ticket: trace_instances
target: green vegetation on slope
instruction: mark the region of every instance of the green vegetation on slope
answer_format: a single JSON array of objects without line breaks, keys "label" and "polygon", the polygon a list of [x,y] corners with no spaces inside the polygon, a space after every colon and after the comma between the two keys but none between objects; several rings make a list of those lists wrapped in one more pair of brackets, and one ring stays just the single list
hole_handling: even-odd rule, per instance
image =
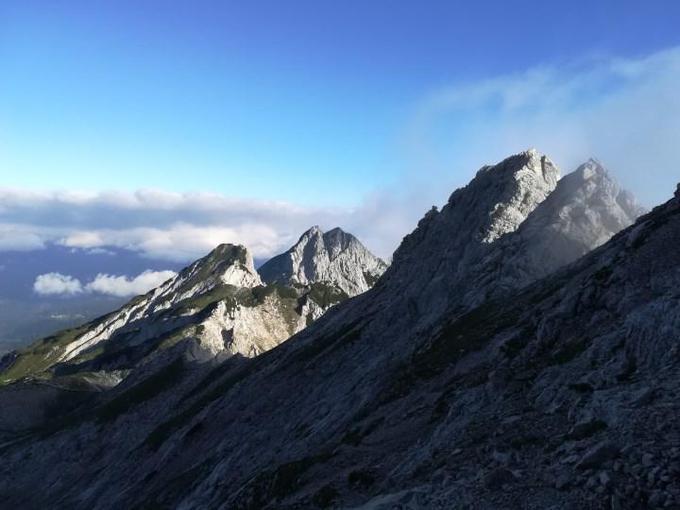
[{"label": "green vegetation on slope", "polygon": [[334,285],[320,282],[318,283],[313,283],[307,295],[315,302],[323,308],[327,308],[343,301],[349,298],[349,296],[345,291]]},{"label": "green vegetation on slope", "polygon": [[63,352],[65,346],[72,342],[91,327],[91,323],[79,327],[66,330],[46,338],[35,343],[20,351],[16,359],[0,376],[0,384],[6,384],[28,376],[38,376],[46,378],[50,378],[50,374],[45,371],[53,364]]}]

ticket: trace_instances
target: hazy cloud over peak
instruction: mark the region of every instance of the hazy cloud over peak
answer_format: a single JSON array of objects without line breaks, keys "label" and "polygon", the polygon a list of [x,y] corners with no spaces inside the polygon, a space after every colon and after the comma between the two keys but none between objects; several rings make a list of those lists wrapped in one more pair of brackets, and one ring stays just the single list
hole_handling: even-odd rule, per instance
[{"label": "hazy cloud over peak", "polygon": [[433,90],[420,104],[407,136],[414,165],[426,169],[433,181],[440,182],[455,173],[459,185],[475,174],[473,169],[529,147],[534,147],[547,154],[567,173],[591,157],[596,157],[648,207],[665,199],[680,178],[680,146],[676,143],[680,138],[680,46],[637,58],[592,57],[572,62],[535,67],[521,72]]}]

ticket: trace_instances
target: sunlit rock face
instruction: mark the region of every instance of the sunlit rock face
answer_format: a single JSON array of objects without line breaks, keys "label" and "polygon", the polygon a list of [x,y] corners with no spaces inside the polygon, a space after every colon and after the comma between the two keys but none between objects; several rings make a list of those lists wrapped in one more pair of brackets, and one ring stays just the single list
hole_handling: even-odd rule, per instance
[{"label": "sunlit rock face", "polygon": [[259,268],[259,272],[265,282],[292,285],[307,285],[313,283],[333,283],[351,297],[368,290],[387,268],[386,263],[372,254],[352,235],[339,228],[335,228],[325,233],[315,226],[305,232],[290,250],[272,259]]}]

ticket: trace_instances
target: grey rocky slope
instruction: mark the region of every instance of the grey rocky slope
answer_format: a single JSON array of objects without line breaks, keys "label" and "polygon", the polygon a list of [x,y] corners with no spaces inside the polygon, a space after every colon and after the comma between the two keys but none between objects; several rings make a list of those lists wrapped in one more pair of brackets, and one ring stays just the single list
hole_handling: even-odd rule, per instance
[{"label": "grey rocky slope", "polygon": [[[235,355],[252,357],[272,348],[313,322],[331,306],[368,287],[365,274],[377,278],[385,267],[352,236],[337,229],[323,237],[334,259],[332,269],[320,274],[311,274],[302,282],[273,282],[265,284],[254,267],[252,257],[246,247],[224,244],[183,270],[175,277],[143,296],[137,297],[117,311],[73,330],[68,330],[5,357],[0,365],[0,383],[28,377],[50,380],[52,385],[72,386],[75,374],[80,374],[78,385],[91,384],[95,387],[115,385],[134,368],[145,364],[161,352],[181,342],[189,358],[205,361]],[[307,261],[316,267],[321,263],[316,259]]]},{"label": "grey rocky slope", "polygon": [[456,192],[441,212],[430,213],[401,245],[392,267],[373,289],[339,306],[289,341],[253,359],[230,358],[215,368],[158,359],[153,375],[130,379],[92,405],[77,410],[37,434],[8,440],[0,467],[0,494],[9,505],[91,508],[149,507],[172,508],[550,508],[629,508],[677,504],[680,446],[676,429],[680,325],[680,251],[666,248],[680,242],[680,196],[654,211],[587,256],[535,282],[525,273],[518,289],[488,281],[488,299],[479,305],[468,304],[454,289],[473,272],[481,275],[487,256],[502,242],[520,258],[528,243],[508,241],[557,184],[556,171],[544,156],[527,152],[481,172],[469,186]]},{"label": "grey rocky slope", "polygon": [[335,228],[325,233],[315,226],[303,234],[295,245],[286,252],[271,259],[259,268],[259,272],[265,282],[289,285],[307,285],[313,282],[327,282],[336,285],[351,297],[368,290],[387,268],[386,263],[372,254],[352,235],[339,228]]}]

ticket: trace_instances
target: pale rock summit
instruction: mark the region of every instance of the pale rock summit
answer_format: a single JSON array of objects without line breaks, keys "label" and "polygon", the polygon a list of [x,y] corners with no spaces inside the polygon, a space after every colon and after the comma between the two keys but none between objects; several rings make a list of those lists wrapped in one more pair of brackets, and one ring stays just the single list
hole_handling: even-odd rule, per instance
[{"label": "pale rock summit", "polygon": [[[510,157],[495,165],[482,167],[468,185],[453,192],[446,205],[439,212],[434,208],[425,215],[414,232],[406,236],[394,255],[392,264],[385,274],[384,282],[392,295],[406,295],[408,299],[402,300],[400,306],[406,308],[395,313],[395,322],[406,322],[426,329],[451,307],[466,308],[465,297],[469,290],[470,279],[486,255],[493,250],[498,239],[515,231],[536,207],[544,201],[556,187],[559,177],[559,171],[549,158],[532,149]],[[480,293],[487,289],[474,289]]]},{"label": "pale rock summit", "polygon": [[489,193],[495,196],[498,201],[489,211],[487,223],[481,226],[478,238],[485,243],[493,242],[500,236],[513,231],[520,225],[537,204],[544,200],[554,189],[559,175],[559,170],[546,156],[539,153],[534,149],[530,149],[517,157],[507,159],[498,165],[484,167],[478,172],[477,177],[488,178],[486,186],[493,186],[498,193]]},{"label": "pale rock summit", "polygon": [[288,285],[308,285],[314,283],[332,283],[351,297],[368,290],[388,267],[386,263],[371,253],[352,235],[339,228],[335,228],[325,233],[318,226],[314,226],[304,233],[293,247],[286,252],[273,258],[258,269],[260,274],[265,283],[278,283]]},{"label": "pale rock summit", "polygon": [[576,260],[609,240],[613,235],[634,223],[636,219],[645,212],[628,191],[624,190],[600,163],[591,159],[560,180],[552,193],[530,214],[513,235],[502,237],[474,269],[470,273],[471,282],[466,297],[468,304],[478,304],[484,300],[508,290],[519,288]]},{"label": "pale rock summit", "polygon": [[[207,294],[217,288],[227,286],[242,288],[252,288],[263,284],[254,267],[252,254],[244,246],[227,244],[221,244],[208,255],[198,260],[183,270],[176,276],[145,295],[135,299],[127,305],[92,325],[86,332],[64,347],[57,357],[57,363],[71,360],[87,349],[109,339],[117,332],[133,328],[138,331],[137,343],[166,333],[177,327],[177,322],[168,317],[153,326],[145,324],[146,328],[140,328],[139,321],[146,321],[153,316],[171,308],[180,303],[187,305],[197,296]],[[189,305],[182,314],[186,316],[197,312],[198,308]]]}]

